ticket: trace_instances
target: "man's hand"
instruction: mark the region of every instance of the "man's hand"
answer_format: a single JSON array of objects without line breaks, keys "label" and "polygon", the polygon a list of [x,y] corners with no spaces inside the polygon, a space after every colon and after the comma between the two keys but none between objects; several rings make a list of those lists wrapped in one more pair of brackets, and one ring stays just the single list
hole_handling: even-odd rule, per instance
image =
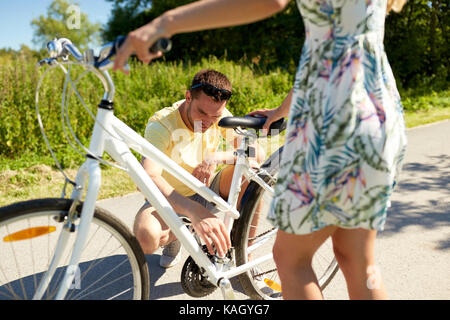
[{"label": "man's hand", "polygon": [[[143,163],[144,168],[177,213],[187,216],[192,221],[192,225],[197,234],[207,246],[208,250],[211,254],[214,254],[213,243],[217,251],[218,255],[222,257],[225,255],[231,246],[231,242],[225,226],[222,221],[215,216],[200,204],[181,195],[174,190],[161,175],[162,169],[152,161],[144,158]],[[198,172],[206,172],[210,170],[214,171],[210,163],[208,167],[206,162],[202,167],[204,169],[198,168]]]},{"label": "man's hand", "polygon": [[210,181],[215,171],[217,166],[215,162],[205,160],[200,164],[193,170],[192,175],[200,181],[208,186],[210,186],[209,185],[211,181]]},{"label": "man's hand", "polygon": [[231,247],[231,241],[228,233],[225,226],[222,221],[211,213],[205,208],[199,204],[198,204],[197,208],[190,212],[196,212],[188,217],[192,218],[191,219],[193,228],[197,234],[203,241],[206,245],[210,254],[215,254],[212,244],[214,244],[217,251],[218,256],[223,257],[225,256],[227,252]]}]

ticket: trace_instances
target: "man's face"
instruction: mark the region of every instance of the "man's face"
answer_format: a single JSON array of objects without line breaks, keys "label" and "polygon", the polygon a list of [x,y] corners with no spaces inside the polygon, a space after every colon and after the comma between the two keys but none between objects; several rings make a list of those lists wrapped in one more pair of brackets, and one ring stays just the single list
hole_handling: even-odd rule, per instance
[{"label": "man's face", "polygon": [[199,131],[204,132],[221,118],[223,110],[225,109],[227,101],[216,101],[211,97],[200,91],[200,95],[196,98],[194,100],[189,90],[186,94],[186,100],[189,105],[187,113],[188,113],[188,119],[191,125],[195,131]]}]

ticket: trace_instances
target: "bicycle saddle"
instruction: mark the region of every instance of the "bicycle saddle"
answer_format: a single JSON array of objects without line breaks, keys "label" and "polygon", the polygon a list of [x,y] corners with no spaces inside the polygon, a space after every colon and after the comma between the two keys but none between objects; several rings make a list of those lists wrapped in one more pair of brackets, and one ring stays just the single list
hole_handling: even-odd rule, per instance
[{"label": "bicycle saddle", "polygon": [[[220,127],[237,129],[237,127],[251,129],[260,130],[265,123],[267,118],[263,117],[243,116],[245,117],[225,117],[220,120],[218,124]],[[286,129],[287,123],[283,117],[282,119],[272,123],[269,129],[268,136],[269,136],[273,133],[277,134],[281,132]],[[271,131],[275,129],[277,131]]]}]

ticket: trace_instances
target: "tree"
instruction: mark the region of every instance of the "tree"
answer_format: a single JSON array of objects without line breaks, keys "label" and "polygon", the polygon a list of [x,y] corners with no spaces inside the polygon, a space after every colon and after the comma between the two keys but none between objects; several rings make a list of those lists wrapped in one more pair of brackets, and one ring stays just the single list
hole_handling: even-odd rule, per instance
[{"label": "tree", "polygon": [[[430,86],[436,89],[447,88],[450,77],[450,49],[449,45],[450,23],[450,13],[448,0],[409,0],[399,14],[391,12],[386,19],[384,44],[392,67],[399,84],[402,88]],[[206,56],[210,55],[231,60],[257,62],[262,69],[280,68],[287,69],[291,72],[296,68],[305,36],[303,24],[298,12],[295,1],[291,1],[286,9],[269,19],[243,26],[176,35],[173,37],[174,47],[164,58],[168,60],[182,60],[195,62]],[[105,40],[112,40],[119,35],[124,35],[150,21],[169,9],[194,1],[195,0],[107,0],[114,3],[110,18],[102,35]]]},{"label": "tree", "polygon": [[32,20],[31,24],[34,29],[35,27],[33,42],[39,46],[39,45],[44,48],[47,42],[55,38],[68,38],[78,47],[82,49],[86,49],[88,45],[98,45],[100,38],[100,24],[94,24],[89,21],[87,14],[81,12],[78,3],[71,3],[65,0],[54,0],[47,9],[47,12],[46,16],[42,15],[37,18]]},{"label": "tree", "polygon": [[412,87],[431,86],[436,90],[447,88],[450,75],[450,51],[448,35],[450,30],[449,20],[450,16],[447,2],[440,0],[409,0],[399,14],[392,13],[386,18],[385,45],[387,53],[395,74],[404,88]]},{"label": "tree", "polygon": [[[280,13],[268,19],[247,25],[227,28],[175,35],[172,40],[175,44],[170,52],[164,56],[166,60],[181,60],[195,62],[206,56],[213,55],[217,57],[237,61],[252,61],[264,68],[280,67],[295,70],[299,59],[304,37],[304,27],[294,0],[291,1],[287,8]],[[124,35],[150,21],[169,9],[192,2],[195,0],[107,0],[114,3],[112,13],[103,33],[104,40],[111,41],[119,35]]]}]

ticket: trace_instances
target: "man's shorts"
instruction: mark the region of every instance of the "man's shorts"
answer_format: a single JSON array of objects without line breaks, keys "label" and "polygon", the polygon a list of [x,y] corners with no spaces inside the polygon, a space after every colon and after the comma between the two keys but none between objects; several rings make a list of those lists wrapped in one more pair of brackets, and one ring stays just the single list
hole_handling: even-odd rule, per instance
[{"label": "man's shorts", "polygon": [[[215,214],[221,211],[215,207],[217,206],[212,202],[210,202],[203,198],[203,197],[196,193],[196,194],[186,197],[189,199],[195,201],[199,203],[206,208],[212,213]],[[223,170],[220,170],[214,177],[209,187],[212,191],[219,195],[220,195],[220,181],[221,175]],[[148,206],[149,204],[151,207],[151,203],[146,199],[144,206]]]}]

